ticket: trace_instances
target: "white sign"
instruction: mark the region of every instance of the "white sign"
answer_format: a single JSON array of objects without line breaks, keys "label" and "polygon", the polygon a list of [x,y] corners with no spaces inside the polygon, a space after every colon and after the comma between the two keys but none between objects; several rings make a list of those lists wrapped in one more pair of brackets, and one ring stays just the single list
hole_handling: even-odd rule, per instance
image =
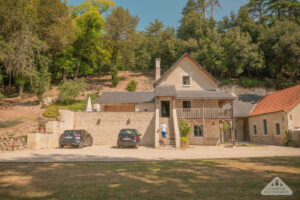
[{"label": "white sign", "polygon": [[261,192],[262,195],[292,195],[293,193],[293,192],[279,177],[275,177]]}]

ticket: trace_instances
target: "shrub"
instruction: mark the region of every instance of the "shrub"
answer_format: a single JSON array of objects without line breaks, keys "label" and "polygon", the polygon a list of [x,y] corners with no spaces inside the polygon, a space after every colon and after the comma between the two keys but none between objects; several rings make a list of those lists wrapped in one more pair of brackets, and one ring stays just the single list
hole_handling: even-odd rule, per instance
[{"label": "shrub", "polygon": [[33,81],[32,86],[33,92],[37,95],[39,102],[41,102],[43,98],[44,94],[49,87],[50,87],[50,83],[51,75],[45,68],[44,70],[39,72],[40,71],[35,71],[33,75]]},{"label": "shrub", "polygon": [[136,90],[137,82],[133,80],[129,82],[127,86],[127,90],[130,91],[135,91]]},{"label": "shrub", "polygon": [[23,122],[24,121],[18,120],[8,120],[4,121],[0,121],[0,128],[5,128],[15,126]]},{"label": "shrub", "polygon": [[74,102],[82,90],[83,91],[86,87],[86,85],[84,81],[82,80],[69,80],[65,82],[59,87],[59,101],[66,104],[70,104],[70,103]]},{"label": "shrub", "polygon": [[115,87],[117,86],[120,80],[120,78],[118,76],[118,70],[116,69],[112,69],[111,74],[112,78],[112,82]]},{"label": "shrub", "polygon": [[51,105],[50,107],[49,105],[43,113],[43,116],[49,118],[55,118],[59,115],[58,106],[54,105]]},{"label": "shrub", "polygon": [[192,127],[190,126],[186,120],[182,119],[179,123],[179,128],[180,136],[183,137],[187,137],[188,133],[190,132]]}]

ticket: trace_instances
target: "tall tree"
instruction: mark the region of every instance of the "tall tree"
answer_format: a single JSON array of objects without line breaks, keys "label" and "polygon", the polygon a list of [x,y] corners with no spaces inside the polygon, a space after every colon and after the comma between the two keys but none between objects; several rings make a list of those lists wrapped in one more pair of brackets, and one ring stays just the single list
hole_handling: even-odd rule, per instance
[{"label": "tall tree", "polygon": [[80,68],[82,68],[82,70],[85,74],[89,73],[90,69],[90,65],[88,64],[90,56],[91,47],[96,38],[102,33],[105,27],[104,24],[105,24],[104,20],[103,13],[110,8],[110,6],[114,5],[112,1],[108,0],[88,0],[79,5],[74,8],[72,13],[76,23],[76,36],[77,38],[74,43],[75,51],[75,56],[78,57],[78,62],[76,68],[75,74],[75,78],[77,78],[79,74]]},{"label": "tall tree", "polygon": [[209,6],[211,6],[211,11],[212,17],[214,20],[215,7],[217,7],[221,8],[221,4],[220,4],[219,0],[209,0],[208,3]]},{"label": "tall tree", "polygon": [[124,46],[125,41],[129,40],[132,34],[135,34],[135,30],[139,20],[139,18],[131,15],[128,9],[125,9],[121,7],[117,7],[117,8],[113,10],[111,14],[107,16],[106,23],[106,31],[107,35],[112,47],[112,51],[111,60],[112,65],[116,66],[118,62],[118,58],[120,51]]}]

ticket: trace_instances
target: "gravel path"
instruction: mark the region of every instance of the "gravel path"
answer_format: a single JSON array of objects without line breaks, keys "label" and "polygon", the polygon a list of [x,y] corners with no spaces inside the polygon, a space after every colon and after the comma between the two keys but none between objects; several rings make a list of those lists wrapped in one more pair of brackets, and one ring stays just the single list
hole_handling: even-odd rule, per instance
[{"label": "gravel path", "polygon": [[248,147],[239,147],[231,148],[212,146],[193,146],[190,148],[185,150],[167,149],[157,149],[145,147],[141,147],[138,149],[119,149],[115,147],[107,146],[96,146],[88,147],[81,149],[68,148],[60,149],[27,150],[24,151],[14,152],[6,152],[0,153],[0,162],[66,162],[89,161],[134,161],[157,160],[176,160],[187,159],[222,158],[258,157],[290,156],[300,156],[300,148],[285,147],[279,146],[270,146]]}]

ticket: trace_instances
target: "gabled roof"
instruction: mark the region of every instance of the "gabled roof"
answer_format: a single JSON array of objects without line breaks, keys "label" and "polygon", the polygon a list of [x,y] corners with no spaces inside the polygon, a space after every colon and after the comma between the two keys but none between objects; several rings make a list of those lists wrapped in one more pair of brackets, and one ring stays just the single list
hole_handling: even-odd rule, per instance
[{"label": "gabled roof", "polygon": [[262,114],[275,112],[282,111],[287,112],[299,103],[300,103],[300,85],[299,85],[279,91],[273,93],[269,95],[262,98],[258,103],[253,110],[249,115],[250,116],[258,115]]},{"label": "gabled roof", "polygon": [[97,101],[97,103],[101,104],[102,103],[143,103],[150,103],[155,101],[154,96],[154,92],[152,91],[148,92],[103,92],[100,97]]},{"label": "gabled roof", "polygon": [[201,67],[199,63],[195,60],[187,53],[186,53],[178,59],[174,65],[170,68],[157,80],[156,84],[158,84],[168,75],[175,69],[177,65],[182,59],[187,58],[189,59],[202,71],[216,84],[218,84],[217,80],[211,75],[203,68]]}]

